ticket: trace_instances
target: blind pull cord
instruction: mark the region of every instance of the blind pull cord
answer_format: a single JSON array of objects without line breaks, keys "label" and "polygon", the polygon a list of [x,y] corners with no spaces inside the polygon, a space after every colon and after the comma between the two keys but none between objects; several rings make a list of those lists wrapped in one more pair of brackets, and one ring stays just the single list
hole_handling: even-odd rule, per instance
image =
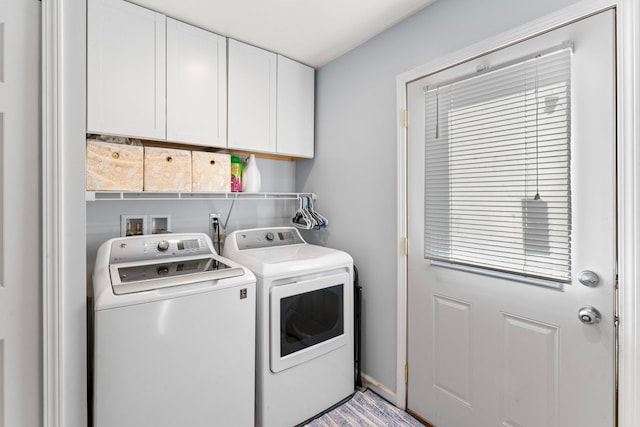
[{"label": "blind pull cord", "polygon": [[539,82],[538,65],[539,59],[541,55],[537,55],[535,61],[535,101],[536,105],[535,124],[535,136],[536,158],[536,193],[533,200],[540,200],[539,187],[539,92]]}]

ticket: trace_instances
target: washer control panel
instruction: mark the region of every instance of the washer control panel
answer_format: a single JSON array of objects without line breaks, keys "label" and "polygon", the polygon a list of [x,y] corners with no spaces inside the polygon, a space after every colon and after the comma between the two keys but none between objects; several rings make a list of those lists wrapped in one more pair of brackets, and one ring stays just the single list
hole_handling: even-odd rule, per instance
[{"label": "washer control panel", "polygon": [[204,235],[196,234],[178,234],[174,235],[166,234],[161,235],[157,235],[123,238],[114,240],[111,247],[110,264],[118,263],[142,261],[163,258],[186,256],[190,256],[211,255],[213,252],[206,243]]},{"label": "washer control panel", "polygon": [[289,227],[283,228],[271,228],[248,230],[235,233],[235,239],[239,250],[284,246],[305,243],[297,229]]}]

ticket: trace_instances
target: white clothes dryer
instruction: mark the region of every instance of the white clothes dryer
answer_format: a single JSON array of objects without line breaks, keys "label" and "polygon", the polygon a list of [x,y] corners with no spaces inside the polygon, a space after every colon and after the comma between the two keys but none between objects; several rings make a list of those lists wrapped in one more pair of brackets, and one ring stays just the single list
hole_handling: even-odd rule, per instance
[{"label": "white clothes dryer", "polygon": [[93,427],[133,427],[218,426],[254,427],[255,343],[255,277],[251,271],[216,254],[210,239],[204,233],[125,237],[112,239],[102,244],[98,251],[93,278],[94,298],[93,343]]},{"label": "white clothes dryer", "polygon": [[226,237],[223,255],[251,269],[257,277],[256,376],[256,425],[263,427],[295,426],[323,411],[352,394],[354,389],[353,274],[353,261],[350,255],[341,251],[306,243],[296,229],[291,227],[278,227],[234,231]]}]

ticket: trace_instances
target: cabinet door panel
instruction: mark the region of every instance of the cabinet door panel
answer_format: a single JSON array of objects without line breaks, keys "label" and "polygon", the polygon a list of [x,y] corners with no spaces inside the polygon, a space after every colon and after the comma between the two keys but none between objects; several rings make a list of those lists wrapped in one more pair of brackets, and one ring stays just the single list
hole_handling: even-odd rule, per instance
[{"label": "cabinet door panel", "polygon": [[277,153],[312,158],[314,154],[314,69],[284,57],[278,55],[277,117]]},{"label": "cabinet door panel", "polygon": [[228,147],[251,151],[270,152],[275,152],[276,146],[276,107],[277,59],[276,54],[233,40],[229,40],[228,89]]},{"label": "cabinet door panel", "polygon": [[90,0],[88,4],[88,51],[87,55],[88,73],[88,115],[87,120],[88,132],[97,133],[108,133],[156,139],[165,139],[165,16],[121,0]]},{"label": "cabinet door panel", "polygon": [[167,17],[167,139],[171,141],[218,147],[226,147],[226,38]]}]

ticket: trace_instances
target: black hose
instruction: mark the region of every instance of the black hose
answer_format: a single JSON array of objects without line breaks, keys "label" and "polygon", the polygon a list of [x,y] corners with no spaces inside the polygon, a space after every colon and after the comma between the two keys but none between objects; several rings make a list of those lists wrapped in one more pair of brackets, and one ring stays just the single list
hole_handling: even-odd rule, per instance
[{"label": "black hose", "polygon": [[362,387],[361,368],[362,363],[361,354],[361,319],[362,297],[362,288],[359,284],[359,274],[357,268],[354,263],[353,269],[354,267],[354,349],[355,387]]}]

